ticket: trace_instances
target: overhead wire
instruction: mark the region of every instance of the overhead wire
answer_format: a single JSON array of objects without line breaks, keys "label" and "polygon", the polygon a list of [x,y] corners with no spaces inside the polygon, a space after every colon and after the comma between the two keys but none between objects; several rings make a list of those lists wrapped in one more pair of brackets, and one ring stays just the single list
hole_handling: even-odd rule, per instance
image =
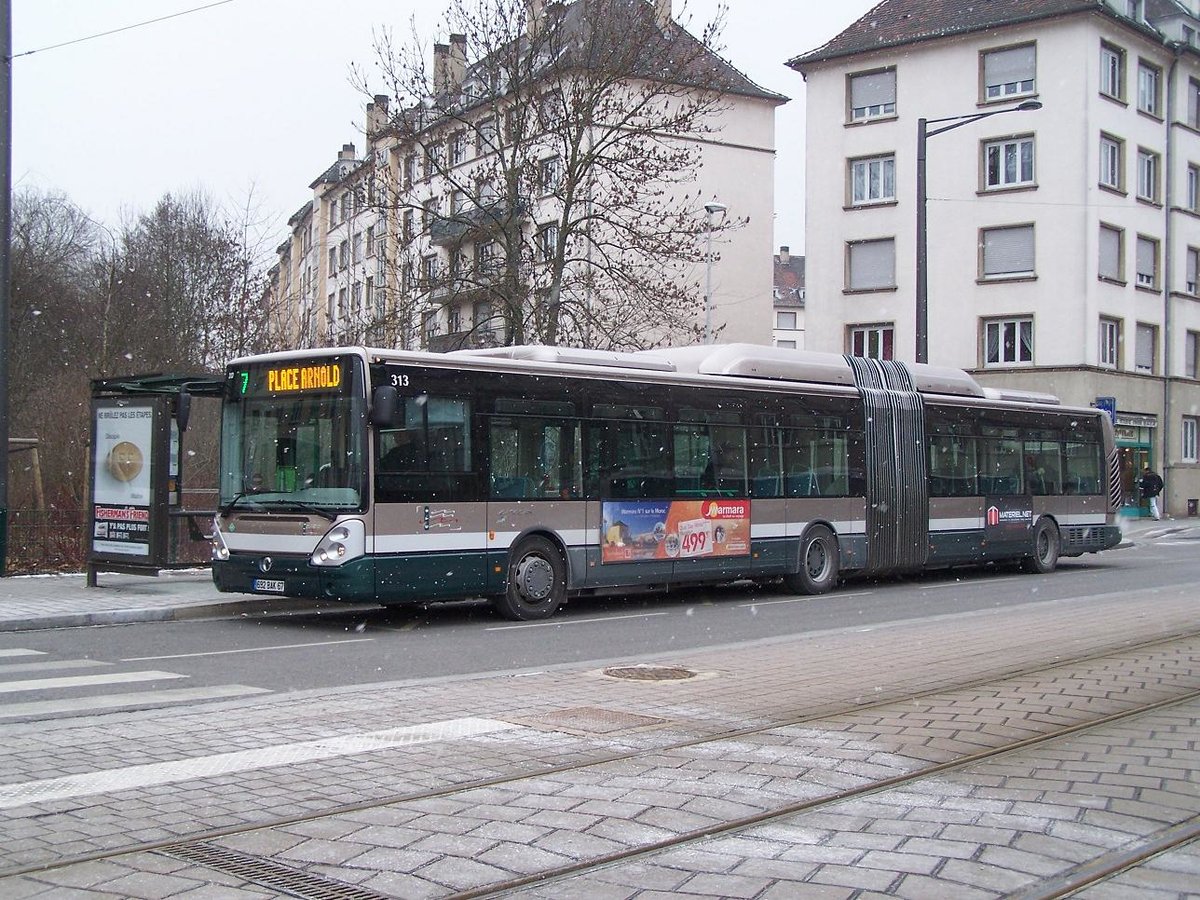
[{"label": "overhead wire", "polygon": [[20,52],[8,57],[9,61],[18,58],[65,47],[108,36],[128,31],[213,8],[233,2],[235,0],[216,0],[205,5],[139,22],[113,29],[34,49]]}]

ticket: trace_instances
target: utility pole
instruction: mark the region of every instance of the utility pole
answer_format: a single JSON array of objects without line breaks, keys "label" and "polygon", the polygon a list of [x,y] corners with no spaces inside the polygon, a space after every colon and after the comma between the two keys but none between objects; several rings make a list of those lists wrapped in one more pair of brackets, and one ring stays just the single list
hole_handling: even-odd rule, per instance
[{"label": "utility pole", "polygon": [[0,140],[3,146],[0,150],[0,577],[7,573],[9,441],[9,390],[8,363],[11,262],[11,227],[12,105],[12,77],[11,0],[0,0],[0,81]]}]

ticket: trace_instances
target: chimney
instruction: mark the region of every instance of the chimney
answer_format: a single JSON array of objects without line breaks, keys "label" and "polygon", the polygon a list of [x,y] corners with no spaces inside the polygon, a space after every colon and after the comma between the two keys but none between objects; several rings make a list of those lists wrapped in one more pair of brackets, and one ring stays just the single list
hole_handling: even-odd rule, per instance
[{"label": "chimney", "polygon": [[389,99],[387,95],[375,95],[373,101],[366,105],[366,124],[368,137],[378,134],[388,125],[388,115]]},{"label": "chimney", "polygon": [[525,0],[526,16],[526,25],[527,33],[530,39],[536,39],[541,32],[544,25],[544,4],[543,0]]},{"label": "chimney", "polygon": [[467,39],[465,34],[451,34],[448,59],[448,87],[450,92],[456,94],[461,92],[466,73],[467,64],[466,53]]},{"label": "chimney", "polygon": [[780,264],[786,266],[790,264],[790,250],[789,246],[780,246],[779,259]]},{"label": "chimney", "polygon": [[654,0],[656,24],[660,31],[666,32],[672,21],[672,0]]},{"label": "chimney", "polygon": [[449,78],[449,46],[445,44],[434,44],[433,93],[434,97],[440,97],[447,93]]},{"label": "chimney", "polygon": [[339,160],[349,160],[353,161],[355,158],[355,145],[352,143],[347,143],[343,145],[338,157]]}]

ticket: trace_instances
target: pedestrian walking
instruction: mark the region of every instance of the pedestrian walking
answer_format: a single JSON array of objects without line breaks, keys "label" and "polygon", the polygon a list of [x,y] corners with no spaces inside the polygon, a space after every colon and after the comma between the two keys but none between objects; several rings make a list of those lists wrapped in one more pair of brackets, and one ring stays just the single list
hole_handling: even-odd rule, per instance
[{"label": "pedestrian walking", "polygon": [[1147,466],[1144,470],[1139,481],[1139,486],[1142,497],[1148,500],[1152,517],[1156,520],[1161,520],[1159,498],[1163,488],[1163,482],[1160,476]]}]

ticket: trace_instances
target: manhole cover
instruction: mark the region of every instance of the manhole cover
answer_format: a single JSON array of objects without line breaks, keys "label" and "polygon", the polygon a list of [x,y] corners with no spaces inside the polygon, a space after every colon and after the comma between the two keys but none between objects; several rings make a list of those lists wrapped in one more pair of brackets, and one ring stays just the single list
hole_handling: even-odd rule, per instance
[{"label": "manhole cover", "polygon": [[577,734],[603,734],[639,728],[645,728],[664,724],[667,720],[652,717],[593,707],[582,707],[555,711],[539,717],[533,721],[542,726]]},{"label": "manhole cover", "polygon": [[695,677],[696,673],[683,667],[674,666],[635,665],[637,666],[611,667],[603,670],[604,675],[613,678],[640,681],[664,681],[683,680]]}]

